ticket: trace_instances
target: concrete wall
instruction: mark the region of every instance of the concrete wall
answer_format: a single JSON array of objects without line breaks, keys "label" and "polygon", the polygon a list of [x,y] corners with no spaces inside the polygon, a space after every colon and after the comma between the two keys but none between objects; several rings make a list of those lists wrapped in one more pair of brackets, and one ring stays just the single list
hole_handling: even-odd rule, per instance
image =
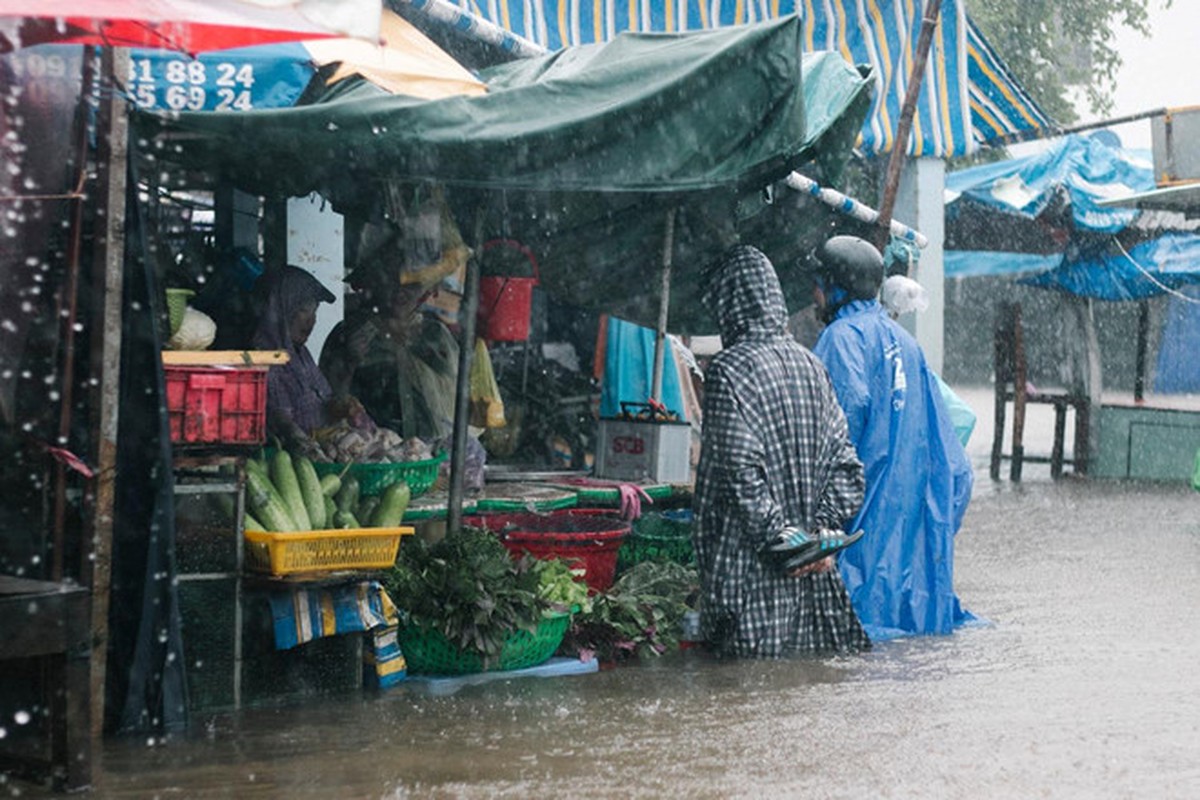
[{"label": "concrete wall", "polygon": [[345,232],[343,216],[335,212],[320,195],[315,194],[302,198],[292,198],[287,201],[287,263],[307,270],[320,280],[337,298],[333,304],[322,304],[318,311],[317,324],[307,344],[314,358],[318,358],[325,340],[334,327],[344,317],[344,244]]}]

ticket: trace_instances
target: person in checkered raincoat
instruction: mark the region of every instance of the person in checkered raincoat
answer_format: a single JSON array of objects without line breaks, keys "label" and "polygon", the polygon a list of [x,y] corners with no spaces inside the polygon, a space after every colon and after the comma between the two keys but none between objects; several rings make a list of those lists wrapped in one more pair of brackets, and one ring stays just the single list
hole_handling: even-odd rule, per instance
[{"label": "person in checkered raincoat", "polygon": [[753,247],[741,245],[729,249],[708,271],[703,301],[717,320],[724,348],[712,361],[705,376],[702,447],[695,491],[693,537],[701,579],[701,627],[709,647],[719,654],[744,657],[777,657],[795,654],[854,651],[871,646],[831,558],[792,574],[784,574],[760,561],[759,550],[785,527],[838,528],[855,516],[864,498],[864,472],[848,437],[846,421],[824,366],[786,332],[787,310],[777,275],[766,256]]}]

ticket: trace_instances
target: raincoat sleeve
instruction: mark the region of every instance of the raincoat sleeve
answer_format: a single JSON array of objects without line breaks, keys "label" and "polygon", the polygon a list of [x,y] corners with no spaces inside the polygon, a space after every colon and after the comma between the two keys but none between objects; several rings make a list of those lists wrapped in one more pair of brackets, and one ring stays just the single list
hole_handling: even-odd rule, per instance
[{"label": "raincoat sleeve", "polygon": [[717,484],[724,487],[725,496],[717,500],[738,517],[736,528],[755,546],[785,527],[784,511],[772,496],[767,481],[765,448],[750,423],[748,406],[721,364],[713,363],[706,376],[704,412],[706,443],[711,461],[716,467],[718,477]]},{"label": "raincoat sleeve", "polygon": [[840,528],[857,515],[865,497],[865,475],[863,466],[849,437],[847,422],[828,377],[823,375],[822,403],[824,410],[822,424],[825,436],[822,448],[821,464],[827,467],[827,478],[818,499],[814,520],[817,526],[823,528]]},{"label": "raincoat sleeve", "polygon": [[926,365],[924,369],[928,380],[928,390],[935,417],[941,454],[942,468],[949,476],[949,498],[953,504],[950,509],[952,516],[952,531],[956,533],[960,527],[972,495],[973,487],[973,471],[972,466],[958,435],[950,413],[940,389],[941,380]]},{"label": "raincoat sleeve", "polygon": [[864,357],[866,349],[861,342],[853,340],[860,335],[850,328],[834,324],[825,330],[813,351],[825,366],[844,414],[850,442],[860,442],[868,422],[871,397]]}]

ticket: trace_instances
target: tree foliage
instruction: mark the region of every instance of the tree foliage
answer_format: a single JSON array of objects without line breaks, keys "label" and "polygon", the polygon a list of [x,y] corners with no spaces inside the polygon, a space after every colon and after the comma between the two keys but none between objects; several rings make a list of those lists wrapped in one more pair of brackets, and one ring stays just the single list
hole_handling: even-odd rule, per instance
[{"label": "tree foliage", "polygon": [[1116,28],[1122,25],[1149,36],[1149,12],[1152,7],[1169,7],[1173,0],[965,0],[970,15],[1019,81],[1050,116],[1060,123],[1070,123],[1079,118],[1070,97],[1070,89],[1080,89],[1092,113],[1103,116],[1111,112],[1113,83],[1122,61],[1121,55],[1115,48]]}]

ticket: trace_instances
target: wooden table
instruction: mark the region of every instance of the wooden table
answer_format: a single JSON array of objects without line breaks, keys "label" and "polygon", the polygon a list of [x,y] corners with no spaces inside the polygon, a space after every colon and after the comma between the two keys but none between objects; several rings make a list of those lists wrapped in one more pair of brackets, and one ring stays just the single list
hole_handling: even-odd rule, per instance
[{"label": "wooden table", "polygon": [[69,790],[84,788],[90,783],[91,763],[89,663],[90,649],[90,593],[82,586],[0,576],[0,660],[44,658],[48,669],[50,698],[38,698],[50,711],[49,760],[35,760],[27,757],[15,760],[0,752],[0,762],[13,767],[14,771],[34,779],[52,777],[57,788]]}]

